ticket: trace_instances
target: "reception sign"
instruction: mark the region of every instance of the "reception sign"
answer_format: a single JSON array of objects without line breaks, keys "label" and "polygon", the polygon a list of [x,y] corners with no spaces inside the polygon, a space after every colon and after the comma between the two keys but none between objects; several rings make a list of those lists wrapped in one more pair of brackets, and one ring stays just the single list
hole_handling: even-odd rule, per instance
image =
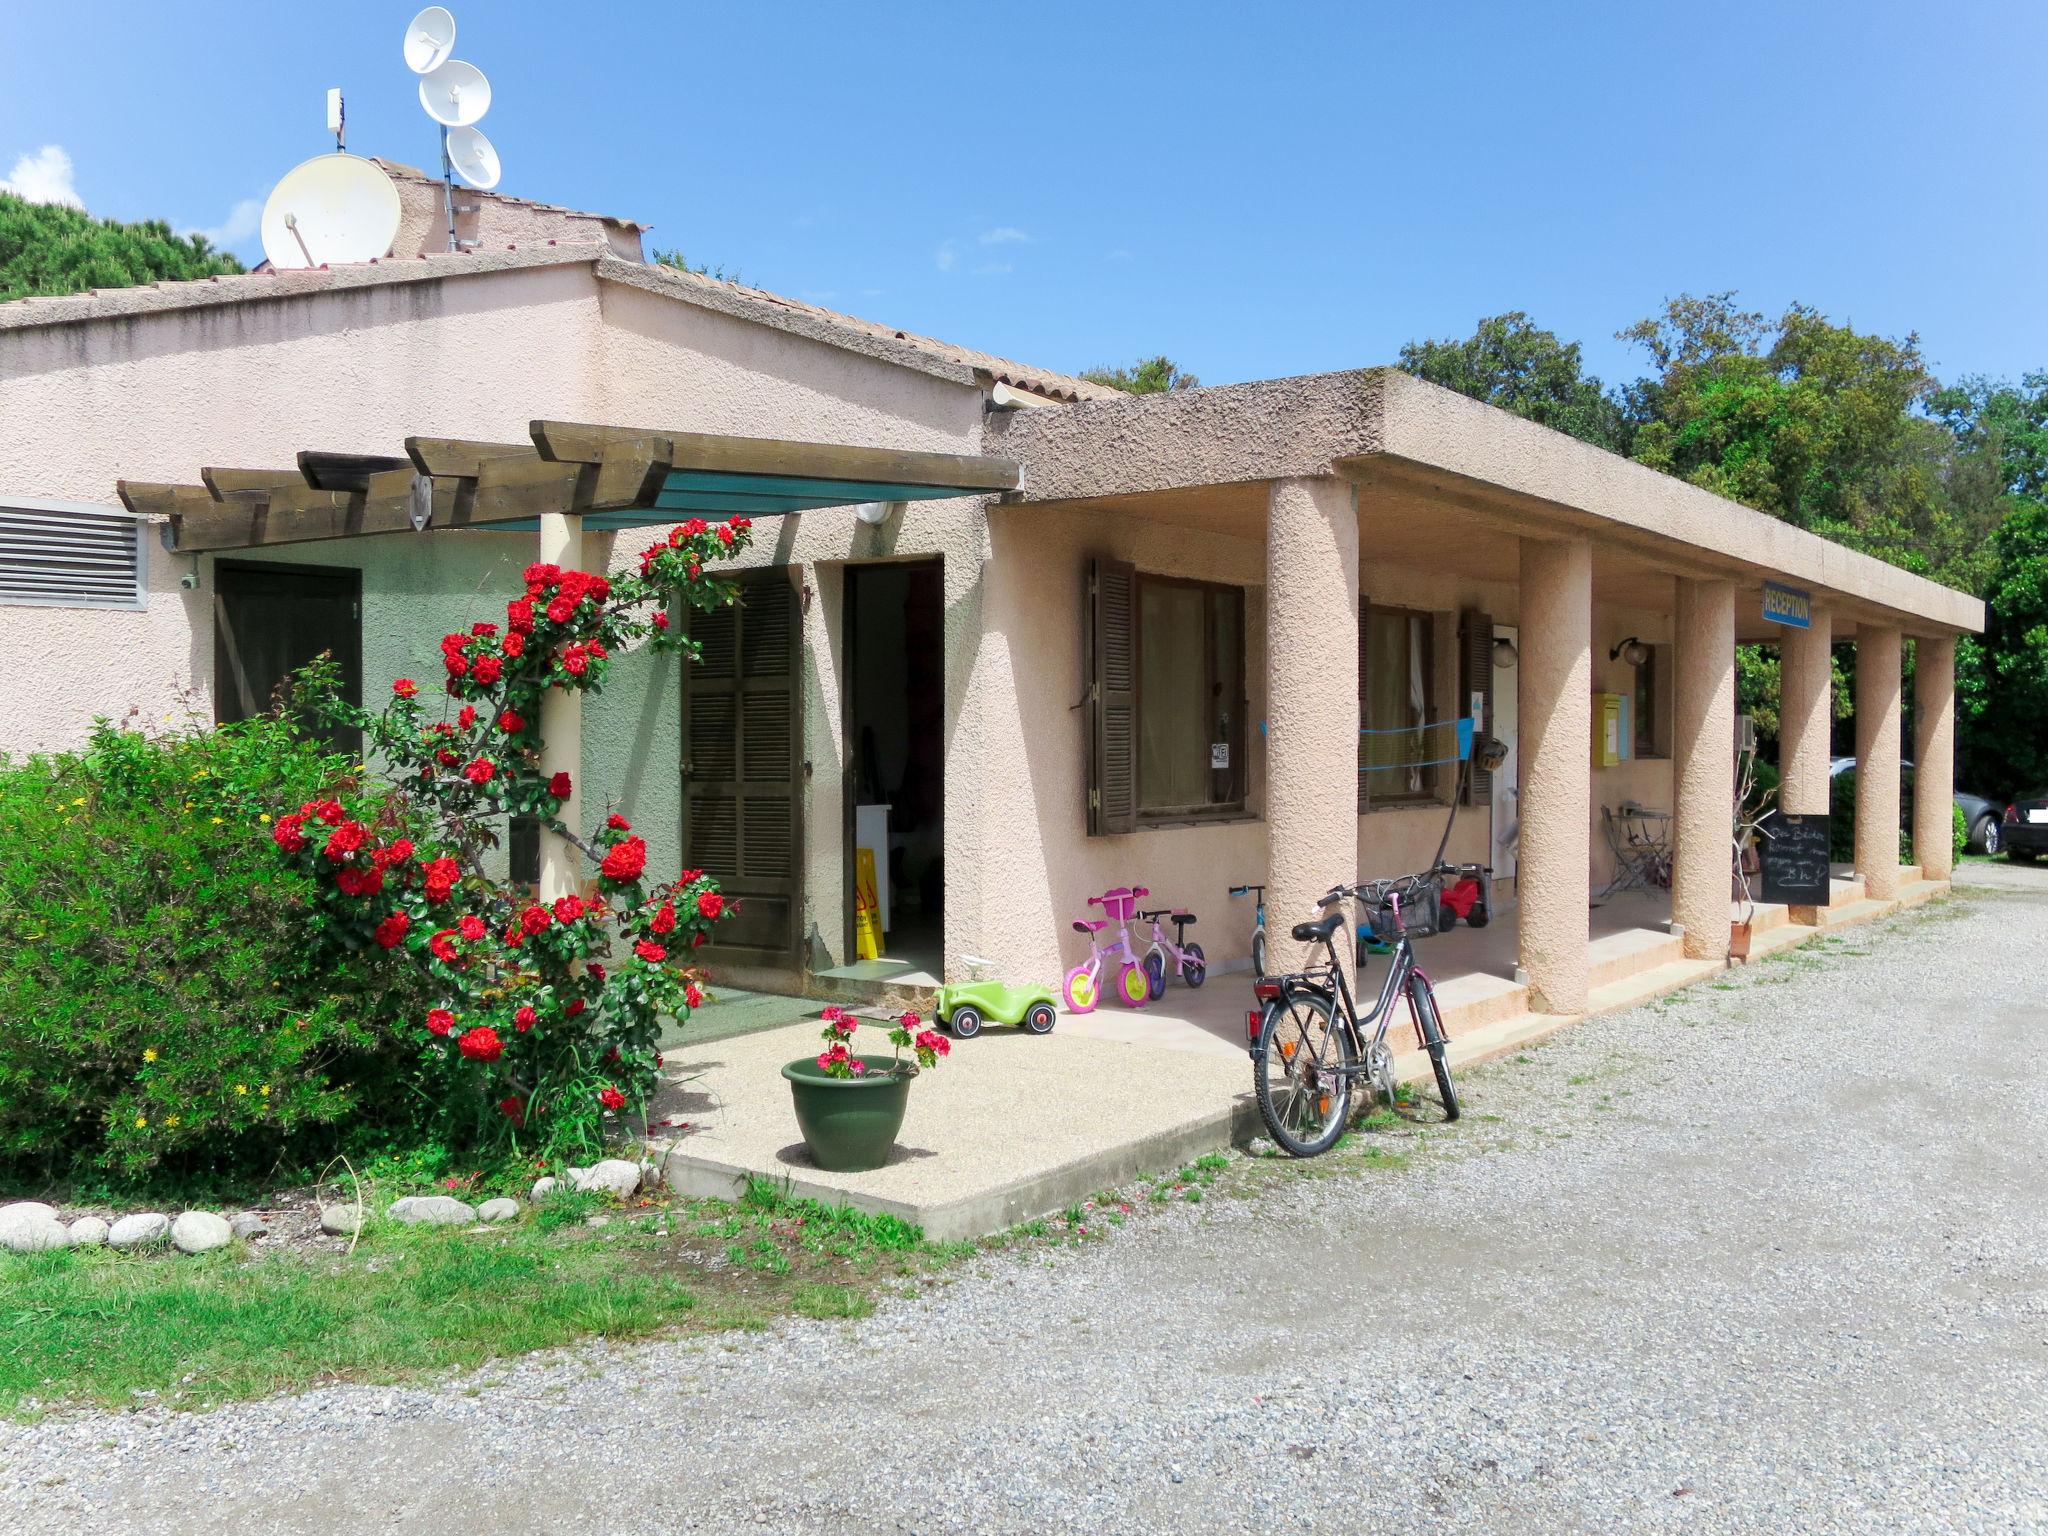
[{"label": "reception sign", "polygon": [[1804,630],[1811,626],[1811,595],[1809,591],[1766,581],[1762,589],[1762,615],[1765,620]]}]

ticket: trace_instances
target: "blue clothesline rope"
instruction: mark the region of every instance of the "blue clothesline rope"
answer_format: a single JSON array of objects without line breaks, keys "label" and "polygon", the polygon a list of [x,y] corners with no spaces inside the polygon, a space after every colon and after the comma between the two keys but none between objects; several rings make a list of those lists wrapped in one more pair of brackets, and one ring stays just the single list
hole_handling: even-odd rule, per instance
[{"label": "blue clothesline rope", "polygon": [[1453,721],[1428,722],[1418,726],[1374,729],[1361,727],[1360,737],[1383,736],[1404,736],[1420,739],[1424,733],[1452,725],[1456,727],[1456,756],[1421,759],[1408,759],[1391,763],[1360,764],[1360,773],[1379,771],[1406,771],[1426,766],[1464,762],[1471,757],[1475,735],[1475,723],[1470,717],[1461,717]]}]

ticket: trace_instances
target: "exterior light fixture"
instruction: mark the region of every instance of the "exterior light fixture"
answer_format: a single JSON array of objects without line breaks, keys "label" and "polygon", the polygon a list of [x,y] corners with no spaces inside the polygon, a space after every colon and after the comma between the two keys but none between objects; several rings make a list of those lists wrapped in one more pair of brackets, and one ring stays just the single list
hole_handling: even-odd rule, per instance
[{"label": "exterior light fixture", "polygon": [[1518,663],[1518,651],[1513,641],[1504,636],[1496,636],[1493,642],[1492,658],[1494,666],[1503,669],[1513,669]]},{"label": "exterior light fixture", "polygon": [[1633,668],[1640,668],[1650,661],[1650,649],[1637,638],[1632,636],[1623,640],[1609,650],[1610,661],[1620,659]]}]

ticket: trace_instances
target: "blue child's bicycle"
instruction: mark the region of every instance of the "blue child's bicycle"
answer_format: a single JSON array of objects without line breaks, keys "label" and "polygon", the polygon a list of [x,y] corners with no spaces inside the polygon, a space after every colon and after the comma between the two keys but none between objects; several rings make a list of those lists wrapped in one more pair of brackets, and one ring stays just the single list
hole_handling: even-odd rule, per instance
[{"label": "blue child's bicycle", "polygon": [[1266,917],[1263,885],[1252,885],[1247,884],[1228,888],[1228,895],[1232,897],[1248,894],[1255,896],[1255,914],[1251,948],[1251,955],[1255,978],[1263,978],[1266,974]]}]

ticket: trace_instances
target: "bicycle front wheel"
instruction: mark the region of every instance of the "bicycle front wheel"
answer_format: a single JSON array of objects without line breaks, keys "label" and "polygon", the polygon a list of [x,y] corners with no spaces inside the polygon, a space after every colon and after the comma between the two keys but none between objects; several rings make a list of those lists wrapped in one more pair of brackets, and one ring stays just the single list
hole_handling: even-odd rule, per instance
[{"label": "bicycle front wheel", "polygon": [[1277,1143],[1295,1157],[1313,1157],[1331,1149],[1348,1125],[1357,1051],[1351,1030],[1338,1020],[1330,994],[1301,988],[1268,1002],[1262,1014],[1254,1056],[1255,1095],[1263,1121]]},{"label": "bicycle front wheel", "polygon": [[1408,989],[1409,1003],[1419,1034],[1431,1060],[1446,1121],[1456,1121],[1460,1116],[1461,1110],[1448,1063],[1448,1040],[1443,1029],[1430,983],[1417,973],[1410,978]]}]

